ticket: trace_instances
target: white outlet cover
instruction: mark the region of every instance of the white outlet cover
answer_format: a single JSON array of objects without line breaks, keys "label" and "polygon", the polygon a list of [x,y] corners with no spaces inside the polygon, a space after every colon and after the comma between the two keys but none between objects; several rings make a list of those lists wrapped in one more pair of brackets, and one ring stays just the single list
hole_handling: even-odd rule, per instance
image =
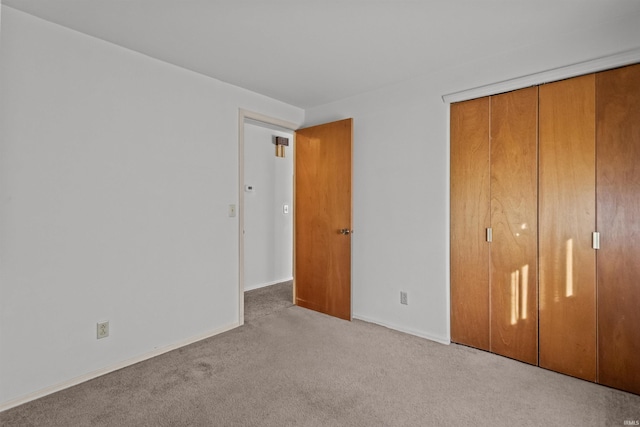
[{"label": "white outlet cover", "polygon": [[97,339],[100,339],[105,338],[109,336],[109,321],[104,321],[106,322],[98,322],[97,325]]}]

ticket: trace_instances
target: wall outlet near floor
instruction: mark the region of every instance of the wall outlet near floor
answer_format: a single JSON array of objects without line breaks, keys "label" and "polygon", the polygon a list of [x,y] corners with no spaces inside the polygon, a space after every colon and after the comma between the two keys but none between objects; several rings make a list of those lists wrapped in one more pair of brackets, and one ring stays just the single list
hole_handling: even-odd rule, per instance
[{"label": "wall outlet near floor", "polygon": [[106,322],[101,322],[97,323],[97,339],[100,339],[105,338],[109,336],[109,321],[104,321]]},{"label": "wall outlet near floor", "polygon": [[404,305],[408,305],[407,294],[407,292],[401,291],[400,294],[400,303]]}]

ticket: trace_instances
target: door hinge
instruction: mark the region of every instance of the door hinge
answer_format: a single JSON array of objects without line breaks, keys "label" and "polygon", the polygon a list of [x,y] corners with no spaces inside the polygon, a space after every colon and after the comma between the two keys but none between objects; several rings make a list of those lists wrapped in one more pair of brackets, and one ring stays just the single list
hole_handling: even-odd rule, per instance
[{"label": "door hinge", "polygon": [[492,242],[492,228],[490,227],[488,228],[486,228],[486,241],[488,242]]},{"label": "door hinge", "polygon": [[600,249],[600,233],[598,232],[593,232],[592,235],[592,247],[597,250]]}]

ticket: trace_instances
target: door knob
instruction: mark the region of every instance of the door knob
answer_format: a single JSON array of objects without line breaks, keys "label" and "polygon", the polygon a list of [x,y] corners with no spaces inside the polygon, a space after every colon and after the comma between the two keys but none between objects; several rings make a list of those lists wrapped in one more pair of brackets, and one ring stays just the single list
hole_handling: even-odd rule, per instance
[{"label": "door knob", "polygon": [[339,230],[339,233],[344,235],[348,235],[352,233],[354,231],[347,228],[346,228],[344,229]]}]

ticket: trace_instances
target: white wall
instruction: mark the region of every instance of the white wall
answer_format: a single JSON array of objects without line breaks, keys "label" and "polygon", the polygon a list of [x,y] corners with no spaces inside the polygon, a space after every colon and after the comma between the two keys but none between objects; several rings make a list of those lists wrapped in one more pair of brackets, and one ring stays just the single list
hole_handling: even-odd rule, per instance
[{"label": "white wall", "polygon": [[[245,233],[244,274],[244,290],[250,290],[292,279],[293,239],[293,133],[280,132],[246,122],[244,129],[244,167],[245,185],[253,186],[253,192],[244,192],[244,206],[245,210],[244,225]],[[289,138],[290,144],[285,150],[285,158],[275,157],[274,135]],[[285,204],[289,206],[289,213],[284,215],[283,208]]]},{"label": "white wall", "polygon": [[[447,70],[306,111],[305,126],[350,117],[354,117],[354,220],[352,282],[354,316],[442,342],[449,342],[449,176],[448,107],[441,99],[442,95],[584,61],[622,51],[640,47],[640,16],[629,16],[622,20],[610,22],[594,28],[568,29],[564,38],[549,40],[541,36],[540,42],[517,51],[502,53],[462,67]],[[408,306],[400,305],[400,290],[408,291]]]},{"label": "white wall", "polygon": [[[300,124],[304,117],[303,110],[112,45],[2,6],[0,60],[0,408],[25,397],[140,357],[170,346],[236,326],[239,320],[238,269],[238,218],[228,218],[228,205],[238,203],[238,108],[242,108]],[[110,320],[111,337],[96,341],[96,321]]]}]

